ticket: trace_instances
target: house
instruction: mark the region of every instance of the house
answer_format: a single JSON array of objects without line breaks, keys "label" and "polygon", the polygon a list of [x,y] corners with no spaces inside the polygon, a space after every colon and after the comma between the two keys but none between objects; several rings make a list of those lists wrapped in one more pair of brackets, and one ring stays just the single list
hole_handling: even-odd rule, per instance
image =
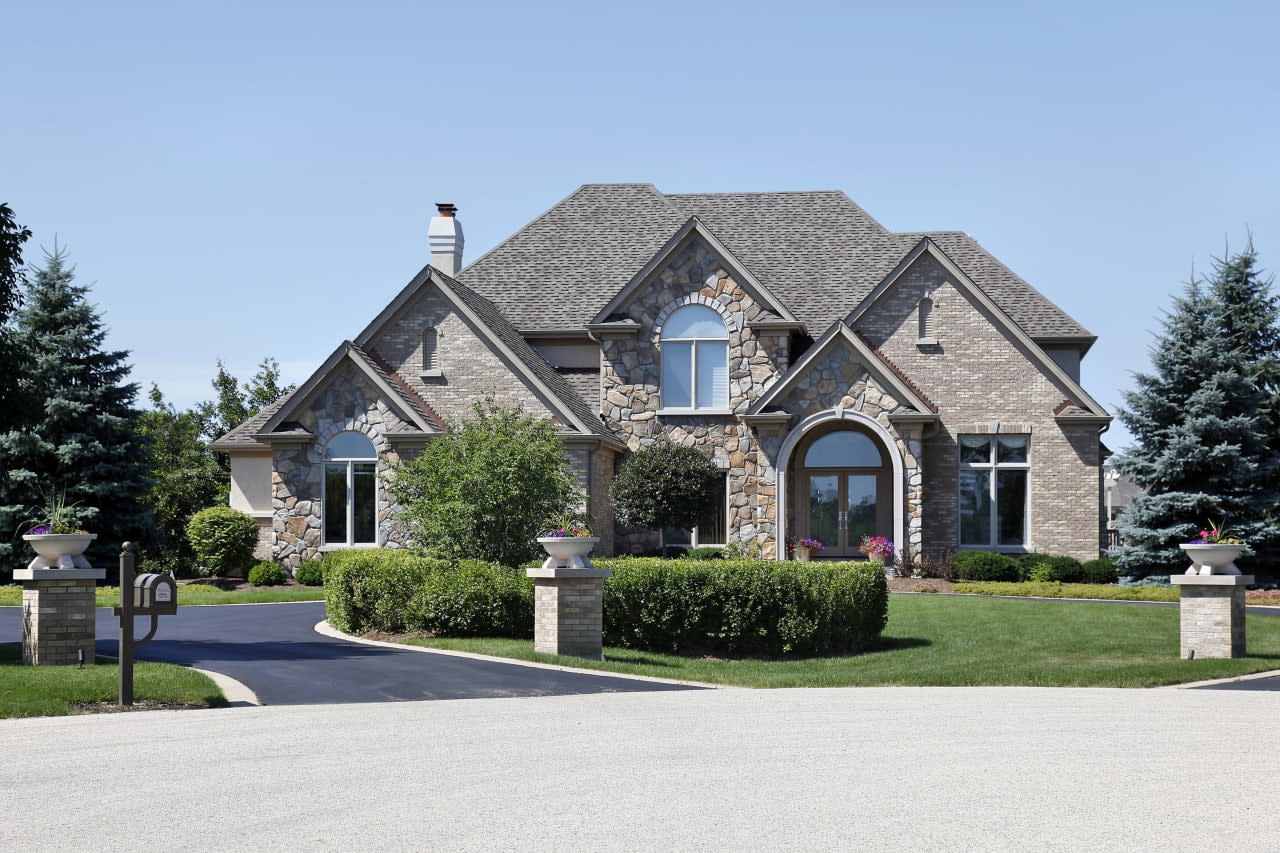
[{"label": "house", "polygon": [[[782,556],[787,537],[810,536],[826,542],[825,556],[856,557],[863,534],[885,535],[905,558],[967,548],[1097,557],[1103,536],[1101,443],[1111,418],[1080,385],[1080,362],[1096,338],[963,232],[891,233],[840,191],[668,195],[647,184],[585,185],[464,268],[464,238],[453,205],[441,205],[429,228],[431,260],[362,331],[343,343],[300,387],[212,445],[231,456],[231,504],[258,517],[271,558],[291,566],[332,548],[404,546],[397,520],[392,466],[415,453],[487,393],[552,420],[559,428],[607,552],[633,552],[666,543],[757,545],[766,557]],[[609,483],[628,454],[658,440],[700,448],[724,471],[722,502],[692,530],[632,531],[615,527],[607,496]]]}]

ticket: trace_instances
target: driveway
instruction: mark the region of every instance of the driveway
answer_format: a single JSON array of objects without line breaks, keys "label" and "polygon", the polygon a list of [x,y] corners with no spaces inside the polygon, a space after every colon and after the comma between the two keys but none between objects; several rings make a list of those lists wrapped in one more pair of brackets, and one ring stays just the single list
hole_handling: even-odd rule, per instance
[{"label": "driveway", "polygon": [[[250,687],[264,704],[362,703],[407,700],[481,698],[617,692],[688,690],[685,686],[492,662],[461,657],[379,648],[318,635],[313,627],[325,617],[322,601],[279,604],[198,606],[179,607],[177,616],[162,618],[155,638],[138,649],[137,659],[176,663],[226,674]],[[116,656],[118,621],[109,608],[97,609],[97,653]],[[21,639],[20,607],[0,607],[0,641],[13,642]],[[144,636],[150,620],[138,619],[138,636]]]}]

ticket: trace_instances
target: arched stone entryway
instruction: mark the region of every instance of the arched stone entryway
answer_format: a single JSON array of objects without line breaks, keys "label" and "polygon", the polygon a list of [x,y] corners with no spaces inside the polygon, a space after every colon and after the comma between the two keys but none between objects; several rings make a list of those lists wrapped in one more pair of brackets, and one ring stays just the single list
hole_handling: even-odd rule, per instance
[{"label": "arched stone entryway", "polygon": [[859,412],[837,408],[816,413],[798,424],[786,437],[779,452],[778,559],[785,559],[785,540],[792,536],[815,536],[828,546],[823,556],[846,558],[859,556],[858,545],[864,532],[891,537],[899,554],[906,543],[904,517],[904,465],[897,438],[879,422]]}]

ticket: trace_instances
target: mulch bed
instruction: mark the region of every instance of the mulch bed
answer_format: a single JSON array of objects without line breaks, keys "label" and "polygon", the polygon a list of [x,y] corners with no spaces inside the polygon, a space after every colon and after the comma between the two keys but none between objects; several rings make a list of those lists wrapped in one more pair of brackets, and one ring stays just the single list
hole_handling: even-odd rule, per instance
[{"label": "mulch bed", "polygon": [[934,578],[903,578],[895,577],[887,579],[888,587],[891,592],[947,593],[952,591],[953,585],[950,581]]}]

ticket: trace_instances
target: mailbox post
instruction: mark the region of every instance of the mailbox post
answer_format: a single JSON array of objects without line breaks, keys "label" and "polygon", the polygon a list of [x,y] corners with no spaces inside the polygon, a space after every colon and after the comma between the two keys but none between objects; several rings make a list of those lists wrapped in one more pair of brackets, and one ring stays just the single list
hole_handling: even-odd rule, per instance
[{"label": "mailbox post", "polygon": [[[177,590],[172,575],[149,573],[135,576],[135,546],[130,542],[125,542],[120,559],[120,576],[121,604],[113,610],[120,619],[119,638],[119,705],[130,707],[133,703],[133,658],[135,648],[151,640],[157,631],[159,615],[175,615],[177,611]],[[146,615],[151,617],[150,629],[144,638],[134,641],[134,615]]]}]

